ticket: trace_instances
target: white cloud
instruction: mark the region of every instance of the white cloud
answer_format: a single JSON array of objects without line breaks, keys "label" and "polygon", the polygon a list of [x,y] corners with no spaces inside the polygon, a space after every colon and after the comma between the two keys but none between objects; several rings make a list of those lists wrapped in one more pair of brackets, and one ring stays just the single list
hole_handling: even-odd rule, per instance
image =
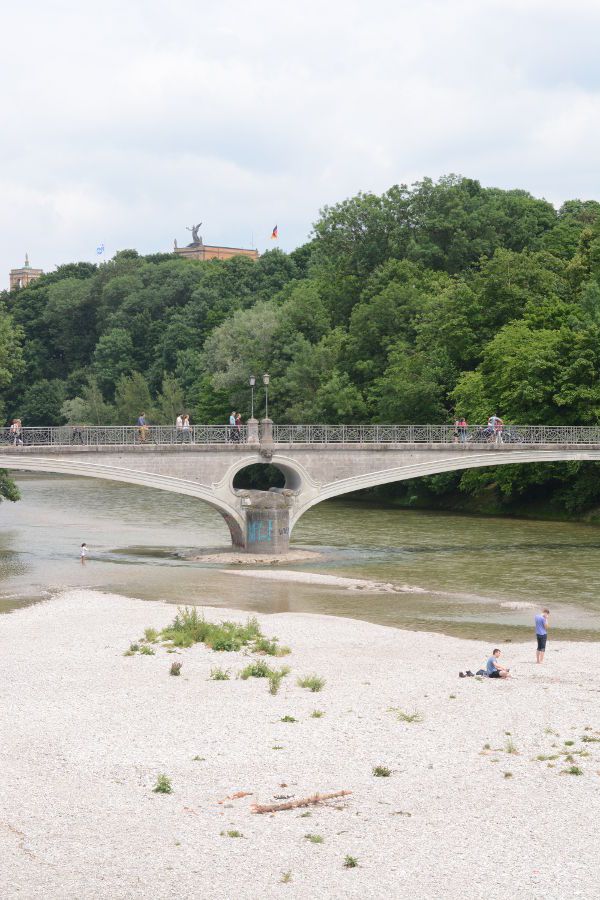
[{"label": "white cloud", "polygon": [[95,246],[103,240],[108,251],[135,246],[142,252],[171,249],[173,237],[186,241],[185,225],[202,218],[204,240],[246,246],[252,238],[264,249],[273,224],[279,224],[282,247],[289,249],[306,239],[319,208],[362,190],[383,191],[392,184],[456,171],[502,187],[522,187],[558,203],[572,196],[598,197],[596,162],[600,148],[600,67],[594,45],[600,19],[597,3],[577,0],[568,7],[560,0],[429,0],[421,3],[347,0],[245,3],[231,0],[208,6],[191,0],[90,4],[65,0],[51,5],[31,0],[25,12],[14,5],[2,14],[3,139],[0,148],[0,282],[28,250],[33,264],[47,268],[77,258],[95,259]]}]

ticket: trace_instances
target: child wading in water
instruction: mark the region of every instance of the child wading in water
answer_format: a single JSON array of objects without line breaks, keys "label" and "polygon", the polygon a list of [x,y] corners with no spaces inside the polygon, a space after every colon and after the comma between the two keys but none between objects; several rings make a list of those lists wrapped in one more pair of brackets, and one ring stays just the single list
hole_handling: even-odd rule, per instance
[{"label": "child wading in water", "polygon": [[85,542],[81,544],[80,553],[81,564],[85,566],[85,562],[86,558],[88,552],[86,543]]}]

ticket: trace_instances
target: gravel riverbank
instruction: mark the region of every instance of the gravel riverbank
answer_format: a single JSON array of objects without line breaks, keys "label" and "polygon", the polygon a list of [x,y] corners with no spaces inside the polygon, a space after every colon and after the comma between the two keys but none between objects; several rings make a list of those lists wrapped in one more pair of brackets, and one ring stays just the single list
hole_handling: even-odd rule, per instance
[{"label": "gravel riverbank", "polygon": [[[250,659],[243,653],[216,653],[199,644],[175,654],[156,644],[155,655],[122,655],[147,625],[160,629],[173,620],[174,606],[85,591],[75,591],[0,617],[0,895],[7,900],[110,900],[133,898],[233,900],[272,898],[388,898],[479,900],[483,898],[597,898],[600,875],[596,827],[600,811],[600,697],[598,644],[550,642],[545,665],[535,666],[534,643],[502,645],[516,678],[507,682],[457,678],[459,669],[478,669],[491,648],[476,642],[423,633],[405,632],[348,619],[295,614],[258,616],[263,632],[293,648],[289,657],[267,661],[292,668],[276,696],[270,696],[265,679],[235,679]],[[315,807],[257,815],[250,806],[342,790],[352,791],[348,797]],[[323,690],[315,694],[298,686],[297,678],[313,672],[327,680]],[[246,620],[247,614],[206,608],[206,618]],[[172,779],[172,794],[152,792],[159,773]],[[209,680],[215,666],[231,670],[231,681]],[[180,678],[168,675],[173,660],[183,662]],[[389,777],[375,777],[376,765],[390,769]],[[358,860],[354,869],[343,866],[347,855]]]}]

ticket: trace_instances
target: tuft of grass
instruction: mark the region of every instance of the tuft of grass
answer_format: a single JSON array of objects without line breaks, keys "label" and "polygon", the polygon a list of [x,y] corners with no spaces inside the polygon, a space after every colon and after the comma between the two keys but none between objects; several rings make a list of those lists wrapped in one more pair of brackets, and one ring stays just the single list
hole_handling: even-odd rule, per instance
[{"label": "tuft of grass", "polygon": [[576,765],[571,765],[568,769],[562,770],[561,774],[568,774],[578,776],[580,776],[584,774],[582,769]]},{"label": "tuft of grass", "polygon": [[456,699],[456,695],[454,694],[450,694],[449,697],[449,699]]},{"label": "tuft of grass", "polygon": [[509,771],[505,771],[503,774],[505,779],[509,779],[513,777],[513,773]]},{"label": "tuft of grass", "polygon": [[423,715],[416,710],[411,713],[409,713],[399,708],[389,708],[388,711],[396,713],[398,720],[403,722],[410,723],[421,723],[423,720]]},{"label": "tuft of grass", "polygon": [[278,657],[284,656],[291,653],[291,649],[286,646],[280,646],[278,640],[276,637],[269,639],[263,636],[255,638],[252,648],[253,652]]},{"label": "tuft of grass", "polygon": [[346,868],[354,868],[358,866],[358,860],[354,857],[346,854],[343,865]]},{"label": "tuft of grass", "polygon": [[288,715],[286,715],[280,719],[281,722],[290,723],[295,723],[299,721],[294,717],[289,715]]},{"label": "tuft of grass", "polygon": [[271,749],[276,750],[280,750],[284,749],[284,747],[280,745],[275,745],[271,747],[273,748]]},{"label": "tuft of grass", "polygon": [[157,793],[168,794],[173,792],[172,784],[170,778],[163,774],[159,774],[154,788],[153,787],[153,792]]},{"label": "tuft of grass", "polygon": [[192,761],[205,761],[206,758],[198,755],[197,755],[192,758]]},{"label": "tuft of grass", "polygon": [[229,670],[225,670],[220,667],[215,667],[210,669],[210,679],[212,680],[221,681],[230,680]]},{"label": "tuft of grass", "polygon": [[123,656],[128,657],[134,656],[135,654],[135,652],[130,649],[124,651]]},{"label": "tuft of grass", "polygon": [[488,743],[487,743],[483,745],[483,749],[486,750],[491,750],[491,745]]},{"label": "tuft of grass", "polygon": [[372,768],[372,774],[377,777],[389,777],[391,774],[391,770],[385,766],[378,765]]},{"label": "tuft of grass", "polygon": [[299,817],[303,817],[302,818],[306,817],[310,817],[312,816],[312,812],[308,811],[304,811],[306,812],[301,813]]},{"label": "tuft of grass", "polygon": [[540,754],[535,758],[539,761],[546,761],[555,760],[559,758],[559,754],[549,755]]},{"label": "tuft of grass", "polygon": [[321,710],[315,709],[310,715],[310,717],[315,718],[320,718],[324,716],[324,712]]},{"label": "tuft of grass", "polygon": [[273,670],[269,678],[269,692],[272,696],[277,694],[282,680],[290,671],[289,667],[284,666],[277,670]]},{"label": "tuft of grass", "polygon": [[229,830],[220,832],[221,836],[226,836],[230,838],[243,838],[244,836],[240,831],[236,830]]},{"label": "tuft of grass", "polygon": [[139,644],[135,642],[131,642],[130,645],[129,650],[130,650],[132,654],[138,652],[139,652],[140,648]]},{"label": "tuft of grass", "polygon": [[150,643],[154,643],[158,641],[159,633],[153,628],[149,627],[144,630],[144,639]]},{"label": "tuft of grass", "polygon": [[172,624],[161,632],[160,637],[164,640],[169,640],[177,647],[189,647],[196,643],[202,643],[216,651],[237,651],[262,636],[256,618],[249,618],[244,626],[230,621],[223,621],[217,624],[208,622],[199,612],[197,608],[180,607]]},{"label": "tuft of grass", "polygon": [[181,672],[182,665],[182,661],[173,661],[170,667],[169,673],[173,676],[179,676]]},{"label": "tuft of grass", "polygon": [[565,746],[574,746],[575,742],[576,741],[570,740],[565,740],[564,743]]},{"label": "tuft of grass", "polygon": [[319,844],[324,843],[324,839],[321,835],[308,833],[304,837],[310,842],[315,844]]},{"label": "tuft of grass", "polygon": [[307,689],[313,692],[320,692],[326,684],[326,680],[314,674],[296,679],[299,687]]},{"label": "tuft of grass", "polygon": [[518,749],[511,738],[509,737],[505,745],[504,749],[507,754],[517,754],[519,753]]},{"label": "tuft of grass", "polygon": [[146,644],[142,646],[140,650],[140,654],[145,655],[155,655],[155,650],[151,647]]},{"label": "tuft of grass", "polygon": [[289,870],[285,872],[282,872],[280,879],[280,883],[290,883],[292,880],[292,874],[291,870]]},{"label": "tuft of grass", "polygon": [[270,678],[274,672],[274,671],[265,660],[257,660],[248,665],[239,673],[239,677],[243,680],[246,680],[251,677],[256,678]]},{"label": "tuft of grass", "polygon": [[581,741],[586,743],[599,742],[600,744],[600,739],[599,737],[595,737],[588,735],[584,735],[581,737]]}]

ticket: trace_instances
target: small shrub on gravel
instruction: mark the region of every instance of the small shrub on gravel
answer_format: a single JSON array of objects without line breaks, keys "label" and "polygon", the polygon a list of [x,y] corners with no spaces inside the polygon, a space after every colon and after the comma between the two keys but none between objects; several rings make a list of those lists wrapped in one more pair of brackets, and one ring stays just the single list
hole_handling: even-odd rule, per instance
[{"label": "small shrub on gravel", "polygon": [[175,661],[171,664],[169,672],[171,676],[179,676],[181,672],[182,662],[180,661]]},{"label": "small shrub on gravel", "polygon": [[263,636],[256,618],[249,618],[244,625],[225,620],[217,624],[208,622],[196,607],[184,607],[178,609],[178,613],[171,625],[160,633],[161,639],[172,642],[173,646],[187,648],[196,643],[203,643],[214,651],[225,652],[237,651],[248,646],[254,651],[278,656],[290,650],[279,646],[277,639],[268,639]]},{"label": "small shrub on gravel", "polygon": [[600,744],[600,737],[595,737],[588,735],[583,735],[581,739],[583,743],[584,742],[586,743],[599,742]]},{"label": "small shrub on gravel", "polygon": [[389,708],[388,711],[396,713],[399,721],[410,723],[421,723],[423,720],[423,715],[419,712],[415,710],[411,714],[399,708]]},{"label": "small shrub on gravel", "polygon": [[562,770],[562,774],[568,774],[572,775],[579,776],[583,775],[583,770],[579,767],[575,765],[571,765],[568,769]]},{"label": "small shrub on gravel", "polygon": [[158,639],[159,635],[157,631],[153,628],[149,627],[144,630],[144,638],[147,642],[151,643],[155,643]]},{"label": "small shrub on gravel", "polygon": [[129,650],[133,653],[139,652],[140,648],[140,644],[134,642],[130,644]]},{"label": "small shrub on gravel", "polygon": [[507,754],[518,754],[519,752],[516,746],[510,737],[506,742],[504,749]]},{"label": "small shrub on gravel", "polygon": [[508,771],[503,772],[505,780],[506,779],[509,779],[513,777],[513,773]]},{"label": "small shrub on gravel", "polygon": [[358,860],[354,856],[346,855],[343,865],[346,868],[354,868],[358,866]]},{"label": "small shrub on gravel", "polygon": [[156,793],[169,794],[173,792],[172,784],[170,778],[163,774],[159,774],[157,778],[156,784],[152,791]]},{"label": "small shrub on gravel", "polygon": [[284,666],[278,670],[274,670],[269,677],[269,692],[272,696],[277,694],[283,678],[289,673],[290,669]]},{"label": "small shrub on gravel", "polygon": [[220,681],[230,680],[229,670],[225,670],[219,667],[211,668],[210,675],[210,679]]},{"label": "small shrub on gravel", "polygon": [[239,674],[240,679],[246,680],[251,677],[258,678],[266,678],[269,682],[269,692],[274,695],[278,693],[282,678],[286,676],[289,672],[289,667],[282,667],[279,670],[271,668],[265,660],[258,660],[251,663],[242,670]]},{"label": "small shrub on gravel", "polygon": [[372,768],[372,774],[377,777],[388,777],[391,775],[391,771],[388,767],[379,765]]},{"label": "small shrub on gravel", "polygon": [[242,833],[240,831],[236,830],[228,830],[226,831],[222,831],[220,832],[221,836],[227,836],[231,838],[242,838],[244,837]]},{"label": "small shrub on gravel", "polygon": [[312,834],[308,833],[310,834],[305,834],[304,838],[312,843],[316,844],[320,844],[324,842],[324,838],[320,835],[316,834]]},{"label": "small shrub on gravel", "polygon": [[576,743],[572,740],[565,740],[564,743],[565,746],[572,746]]},{"label": "small shrub on gravel", "polygon": [[251,677],[258,678],[268,678],[272,675],[274,671],[265,660],[257,660],[249,664],[239,673],[239,677],[243,680],[246,680]]},{"label": "small shrub on gravel", "polygon": [[298,720],[292,716],[288,715],[286,715],[280,719],[281,722],[290,723],[294,723],[298,722]]},{"label": "small shrub on gravel", "polygon": [[312,692],[320,692],[326,684],[326,680],[314,674],[297,679],[298,686],[309,690]]},{"label": "small shrub on gravel", "polygon": [[324,716],[324,712],[321,710],[316,709],[309,715],[313,718],[320,718]]},{"label": "small shrub on gravel", "polygon": [[279,657],[287,655],[291,652],[291,648],[284,646],[280,646],[277,638],[269,639],[261,636],[254,641],[253,652]]},{"label": "small shrub on gravel", "polygon": [[198,755],[197,755],[192,758],[192,761],[205,761],[205,757],[202,757]]},{"label": "small shrub on gravel", "polygon": [[148,645],[143,645],[140,650],[141,655],[155,655],[155,651],[153,648]]},{"label": "small shrub on gravel", "polygon": [[280,750],[284,749],[284,747],[280,745],[275,745],[271,747],[273,748],[271,749],[276,750]]},{"label": "small shrub on gravel", "polygon": [[135,655],[135,652],[130,649],[129,649],[125,651],[124,650],[123,656],[129,657]]},{"label": "small shrub on gravel", "polygon": [[287,871],[282,873],[280,879],[280,883],[290,883],[292,880],[292,874],[291,869]]}]

